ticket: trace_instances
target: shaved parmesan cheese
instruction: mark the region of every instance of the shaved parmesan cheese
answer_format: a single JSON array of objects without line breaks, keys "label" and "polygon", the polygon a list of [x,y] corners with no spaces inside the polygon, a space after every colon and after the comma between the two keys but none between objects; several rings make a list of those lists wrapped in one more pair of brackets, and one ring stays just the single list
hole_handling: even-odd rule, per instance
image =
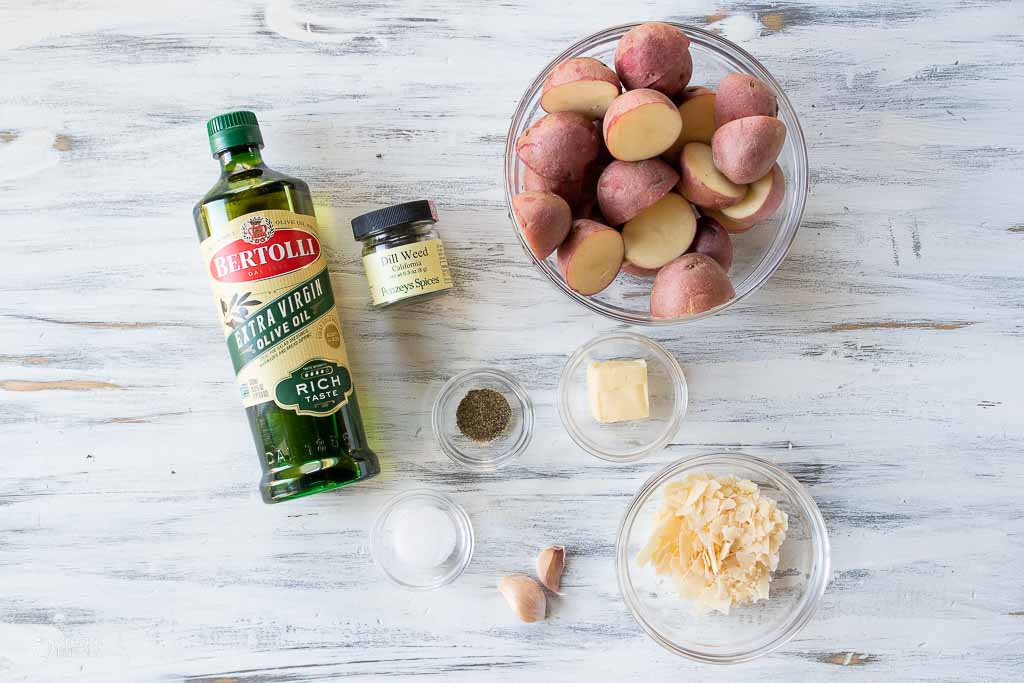
[{"label": "shaved parmesan cheese", "polygon": [[759,487],[753,482],[732,476],[716,477],[705,474],[694,474],[665,486],[662,506],[658,513],[657,526],[646,545],[636,558],[640,566],[652,565],[657,574],[671,577],[680,597],[691,602],[694,612],[700,614],[715,611],[728,614],[732,606],[768,599],[771,574],[778,566],[780,548],[786,537],[788,522],[786,513],[778,508],[776,501],[760,494]]}]

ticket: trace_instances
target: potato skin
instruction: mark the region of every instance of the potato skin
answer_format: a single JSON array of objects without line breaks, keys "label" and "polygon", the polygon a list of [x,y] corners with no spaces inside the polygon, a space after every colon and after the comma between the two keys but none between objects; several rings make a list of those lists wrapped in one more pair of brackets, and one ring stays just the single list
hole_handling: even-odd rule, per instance
[{"label": "potato skin", "polygon": [[753,116],[777,116],[778,109],[776,96],[768,86],[758,79],[745,74],[731,73],[722,78],[719,84],[715,104],[715,124],[718,128],[733,120]]},{"label": "potato skin", "polygon": [[692,57],[688,49],[684,54],[678,67],[665,75],[647,87],[662,92],[671,98],[676,97],[685,90],[692,76],[693,70],[693,64]]},{"label": "potato skin", "polygon": [[716,167],[733,182],[739,184],[748,184],[762,177],[770,171],[783,147],[786,136],[786,129],[783,123],[774,117],[762,116],[753,116],[734,120],[717,129],[712,139],[713,160]]},{"label": "potato skin", "polygon": [[580,57],[569,59],[557,65],[549,74],[542,85],[541,106],[547,111],[544,100],[544,94],[553,88],[573,82],[597,80],[604,81],[614,86],[617,92],[621,92],[622,87],[619,79],[615,72],[598,60],[590,57]]},{"label": "potato skin", "polygon": [[599,60],[589,57],[578,57],[569,59],[557,65],[546,78],[542,86],[542,92],[549,90],[553,87],[567,83],[582,80],[603,80],[621,89],[621,83],[616,73]]},{"label": "potato skin", "polygon": [[515,195],[512,200],[512,208],[525,240],[533,253],[539,260],[546,259],[565,239],[571,227],[572,221],[571,209],[564,199],[553,193],[537,191],[527,191]]},{"label": "potato skin", "polygon": [[615,57],[615,69],[624,86],[629,90],[647,88],[658,90],[670,96],[674,96],[685,87],[692,72],[692,61],[689,57],[689,38],[673,26],[659,22],[649,22],[633,28],[623,36],[617,47]]},{"label": "potato skin", "polygon": [[728,272],[731,267],[734,256],[734,247],[728,231],[716,220],[703,215],[698,221],[697,230],[695,237],[687,253],[696,253],[703,254],[712,258],[721,266],[724,271]]},{"label": "potato skin", "polygon": [[650,297],[650,310],[653,317],[661,319],[692,315],[709,310],[735,298],[735,291],[727,275],[718,262],[708,256],[698,253],[686,253],[661,268],[655,278]]},{"label": "potato skin", "polygon": [[611,225],[622,225],[659,200],[673,188],[679,179],[679,174],[666,163],[658,159],[650,159],[636,162],[614,161],[602,172],[597,184],[597,197],[602,213]]},{"label": "potato skin", "polygon": [[583,192],[583,180],[564,180],[550,179],[538,174],[527,166],[523,170],[523,185],[525,191],[537,191],[548,192],[558,195],[573,208],[580,202]]},{"label": "potato skin", "polygon": [[580,180],[589,164],[597,157],[599,149],[598,134],[591,120],[582,114],[570,112],[558,112],[543,117],[528,128],[516,142],[516,153],[520,160],[537,174],[553,180]]}]

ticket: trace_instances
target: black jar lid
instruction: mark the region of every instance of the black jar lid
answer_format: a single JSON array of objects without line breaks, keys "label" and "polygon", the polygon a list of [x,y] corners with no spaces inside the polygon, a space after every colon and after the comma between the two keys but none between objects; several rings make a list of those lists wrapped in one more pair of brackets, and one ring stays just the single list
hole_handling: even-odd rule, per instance
[{"label": "black jar lid", "polygon": [[397,227],[412,223],[424,221],[437,222],[437,213],[434,203],[429,200],[417,200],[395,205],[363,214],[352,219],[351,224],[355,239],[361,241],[371,236],[387,232]]}]

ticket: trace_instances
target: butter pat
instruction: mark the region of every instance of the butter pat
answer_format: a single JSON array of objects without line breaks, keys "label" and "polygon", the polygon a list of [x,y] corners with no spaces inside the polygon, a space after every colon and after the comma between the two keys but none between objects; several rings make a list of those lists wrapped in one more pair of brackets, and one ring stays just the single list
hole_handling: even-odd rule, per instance
[{"label": "butter pat", "polygon": [[650,413],[648,391],[647,365],[645,359],[627,360],[594,361],[590,363],[587,370],[588,395],[592,415],[599,423],[611,423],[644,419],[649,417]]}]

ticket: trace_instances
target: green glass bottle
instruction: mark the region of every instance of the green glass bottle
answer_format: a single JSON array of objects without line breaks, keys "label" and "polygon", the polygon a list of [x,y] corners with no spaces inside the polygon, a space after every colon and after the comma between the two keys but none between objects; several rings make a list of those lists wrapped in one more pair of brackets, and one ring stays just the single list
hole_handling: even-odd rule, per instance
[{"label": "green glass bottle", "polygon": [[210,147],[221,166],[221,178],[194,208],[194,219],[240,391],[263,470],[260,489],[264,502],[273,503],[337,488],[377,475],[380,469],[378,459],[367,443],[325,259],[321,252],[312,200],[306,183],[271,170],[261,160],[262,137],[256,116],[248,111],[234,111],[212,118],[207,124]]}]

